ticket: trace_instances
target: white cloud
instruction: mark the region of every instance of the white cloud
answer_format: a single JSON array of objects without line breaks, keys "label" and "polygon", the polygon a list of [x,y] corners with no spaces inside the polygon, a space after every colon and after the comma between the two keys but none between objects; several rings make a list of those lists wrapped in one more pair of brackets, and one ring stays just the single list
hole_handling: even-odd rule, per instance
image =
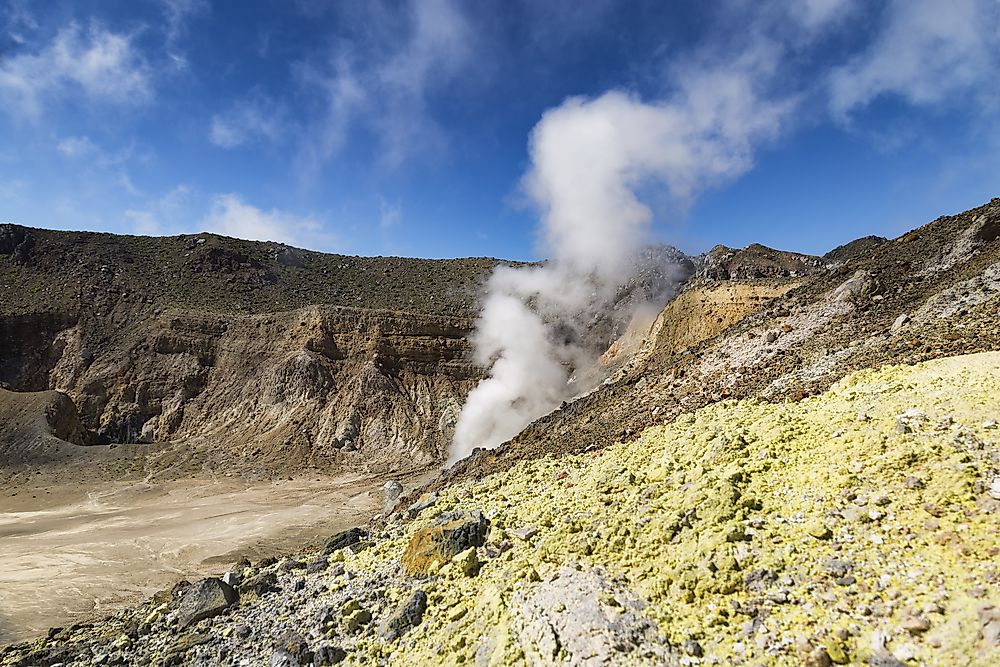
[{"label": "white cloud", "polygon": [[379,229],[384,233],[397,226],[402,220],[402,208],[400,202],[392,203],[388,202],[384,197],[379,196],[378,200],[379,206]]},{"label": "white cloud", "polygon": [[161,197],[149,202],[141,209],[127,209],[124,214],[125,218],[131,222],[133,231],[138,234],[155,236],[183,232],[185,228],[181,220],[183,211],[190,201],[191,191],[186,185],[180,184]]},{"label": "white cloud", "polygon": [[823,28],[842,19],[857,9],[857,0],[790,0],[787,4],[787,9],[795,20],[804,28],[812,30]]},{"label": "white cloud", "polygon": [[380,141],[382,162],[393,167],[416,153],[441,151],[445,145],[444,131],[428,114],[428,97],[448,85],[471,64],[476,36],[455,0],[409,0],[406,12],[393,11],[378,3],[370,3],[358,22],[364,25],[367,42],[341,42],[341,48],[326,66],[308,65],[299,68],[299,78],[304,86],[320,94],[322,110],[309,132],[305,153],[307,170],[316,168],[339,150],[350,130],[359,124],[374,132]]},{"label": "white cloud", "polygon": [[24,0],[8,0],[3,7],[3,13],[6,17],[5,24],[5,31],[8,38],[16,44],[23,44],[26,40],[25,34],[38,29],[38,24],[34,17],[27,8]]},{"label": "white cloud", "polygon": [[210,6],[208,0],[160,0],[166,21],[166,28],[168,41],[172,42],[181,36],[187,31],[188,23],[191,19],[209,10]]},{"label": "white cloud", "polygon": [[308,131],[302,154],[305,170],[310,174],[341,149],[346,138],[348,130],[368,101],[367,92],[356,77],[350,64],[344,57],[338,57],[333,67],[333,72],[327,76],[311,67],[300,67],[299,76],[305,86],[318,90],[322,100],[322,109]]},{"label": "white cloud", "polygon": [[898,95],[911,104],[924,105],[940,103],[961,92],[980,87],[989,95],[1000,78],[1000,52],[997,48],[997,38],[1000,33],[1000,4],[993,0],[894,0],[887,7],[883,26],[870,48],[831,73],[830,80],[830,105],[834,114],[842,118],[884,95]]},{"label": "white cloud", "polygon": [[90,100],[125,106],[140,105],[150,101],[153,95],[148,65],[134,47],[131,36],[111,32],[95,24],[85,32],[75,23],[59,31],[51,42],[35,53],[20,54],[0,61],[0,100],[9,111],[28,118],[36,118],[42,113],[44,102],[51,98],[69,97],[78,95]]},{"label": "white cloud", "polygon": [[93,142],[86,136],[78,137],[67,137],[57,143],[56,147],[59,153],[69,158],[79,158],[91,155],[97,152],[97,148]]},{"label": "white cloud", "polygon": [[261,94],[254,94],[235,104],[223,113],[213,116],[209,134],[210,142],[223,148],[234,148],[258,140],[277,141],[283,133],[283,120],[284,112],[273,101]]},{"label": "white cloud", "polygon": [[245,202],[239,195],[230,193],[215,196],[212,201],[211,209],[202,222],[206,230],[220,234],[249,240],[276,241],[301,247],[316,248],[325,248],[331,246],[334,241],[333,236],[325,232],[321,223],[311,216],[302,217],[275,209],[265,211]]}]

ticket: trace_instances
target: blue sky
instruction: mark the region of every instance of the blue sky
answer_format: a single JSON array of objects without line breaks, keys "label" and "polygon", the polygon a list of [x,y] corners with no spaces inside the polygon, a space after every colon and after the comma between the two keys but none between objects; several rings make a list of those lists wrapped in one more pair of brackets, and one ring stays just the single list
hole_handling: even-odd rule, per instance
[{"label": "blue sky", "polygon": [[958,212],[1000,195],[1000,3],[996,0],[818,0],[679,2],[591,0],[459,0],[254,2],[250,0],[0,0],[0,220],[32,226],[139,234],[173,234],[206,230],[342,253],[445,257],[481,255],[533,260],[549,250],[538,243],[538,206],[522,184],[533,163],[528,141],[544,113],[577,96],[591,101],[613,91],[704,128],[685,148],[714,162],[651,175],[640,186],[640,199],[653,211],[652,237],[698,253],[718,242],[738,247],[754,242],[817,254],[866,233],[894,236],[942,214]]}]

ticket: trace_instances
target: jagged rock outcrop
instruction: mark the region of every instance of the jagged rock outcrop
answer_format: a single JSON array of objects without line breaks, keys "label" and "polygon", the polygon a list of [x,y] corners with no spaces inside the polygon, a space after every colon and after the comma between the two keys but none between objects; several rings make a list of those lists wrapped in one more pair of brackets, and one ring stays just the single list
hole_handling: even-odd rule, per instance
[{"label": "jagged rock outcrop", "polygon": [[822,271],[826,263],[823,258],[797,253],[777,250],[755,243],[741,249],[735,249],[722,245],[717,245],[704,255],[694,258],[697,269],[696,278],[703,280],[749,280],[767,278],[777,278],[798,277],[815,274]]}]

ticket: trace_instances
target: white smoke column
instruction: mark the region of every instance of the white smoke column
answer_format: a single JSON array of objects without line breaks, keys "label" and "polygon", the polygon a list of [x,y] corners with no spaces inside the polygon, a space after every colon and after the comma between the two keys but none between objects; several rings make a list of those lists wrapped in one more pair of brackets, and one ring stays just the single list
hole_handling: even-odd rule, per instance
[{"label": "white smoke column", "polygon": [[594,99],[572,98],[545,114],[530,138],[531,169],[525,178],[525,188],[541,210],[543,249],[552,260],[541,268],[497,268],[488,283],[486,300],[473,337],[477,362],[491,365],[489,376],[470,393],[456,426],[449,464],[465,457],[476,447],[496,447],[582,389],[568,382],[569,373],[594,362],[576,342],[559,338],[564,330],[579,333],[606,309],[617,285],[627,278],[653,215],[636,193],[649,185],[666,186],[673,197],[686,200],[703,187],[745,171],[750,165],[752,141],[774,133],[787,105],[761,102],[753,90],[751,78],[737,66],[726,70],[699,71],[681,81],[677,98],[652,105],[616,90]]}]

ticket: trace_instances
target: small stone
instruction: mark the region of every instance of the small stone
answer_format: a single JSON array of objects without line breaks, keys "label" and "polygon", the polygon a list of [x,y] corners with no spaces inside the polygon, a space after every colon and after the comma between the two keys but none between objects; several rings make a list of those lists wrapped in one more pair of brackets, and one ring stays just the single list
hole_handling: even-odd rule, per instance
[{"label": "small stone", "polygon": [[931,503],[922,503],[921,508],[927,513],[936,518],[941,518],[944,514],[944,510],[940,507]]},{"label": "small stone", "polygon": [[1000,608],[992,605],[985,605],[979,609],[977,613],[981,628],[981,634],[986,645],[995,648],[1000,648]]},{"label": "small stone", "polygon": [[490,523],[480,511],[461,511],[443,515],[440,523],[417,531],[412,535],[401,560],[407,575],[427,574],[432,563],[447,564],[456,556],[471,548],[485,545]]},{"label": "small stone", "polygon": [[821,540],[829,540],[832,536],[832,532],[830,528],[821,522],[812,522],[807,528],[807,533],[816,539]]},{"label": "small stone", "polygon": [[851,523],[860,522],[867,522],[870,518],[867,513],[855,506],[849,506],[840,510],[840,514],[843,519]]},{"label": "small stone", "polygon": [[371,613],[365,609],[359,608],[345,615],[342,621],[342,625],[346,633],[350,634],[355,632],[361,628],[361,626],[368,624],[372,619]]},{"label": "small stone", "polygon": [[803,663],[808,667],[829,667],[832,665],[832,661],[826,649],[821,647],[817,647],[808,653]]},{"label": "small stone", "polygon": [[510,531],[510,534],[522,541],[529,541],[538,534],[538,530],[534,526],[528,525],[518,529]]},{"label": "small stone", "polygon": [[273,652],[270,659],[270,667],[300,667],[299,663],[292,654],[287,651],[282,649],[278,649]]},{"label": "small stone", "polygon": [[314,653],[314,662],[317,667],[326,667],[338,664],[346,658],[347,654],[342,648],[330,645],[322,645]]},{"label": "small stone", "polygon": [[832,639],[831,639],[826,642],[824,646],[830,661],[836,664],[846,664],[850,661],[846,650],[842,642]]},{"label": "small stone", "polygon": [[367,538],[367,534],[362,528],[353,528],[348,530],[338,533],[329,539],[324,548],[324,554],[330,555],[334,552],[354,545]]},{"label": "small stone", "polygon": [[392,510],[403,491],[402,485],[397,480],[389,480],[383,485],[384,501],[384,508],[386,515]]},{"label": "small stone", "polygon": [[992,498],[996,500],[1000,500],[1000,476],[998,476],[993,478],[988,493]]},{"label": "small stone", "polygon": [[762,592],[773,586],[777,579],[777,575],[771,570],[764,568],[760,568],[747,573],[744,578],[744,587],[747,591],[754,592]]},{"label": "small stone", "polygon": [[903,619],[901,624],[902,628],[911,634],[921,634],[929,630],[931,626],[930,622],[925,616],[919,615],[912,615]]},{"label": "small stone", "polygon": [[410,519],[415,519],[422,511],[431,507],[437,502],[437,494],[433,493],[425,498],[419,500],[411,505],[407,509],[407,514]]},{"label": "small stone", "polygon": [[857,580],[853,575],[849,575],[844,577],[839,577],[834,580],[837,585],[844,586],[851,586],[855,584]]},{"label": "small stone", "polygon": [[857,420],[862,422],[866,422],[870,420],[870,417],[867,412],[858,412],[856,418]]},{"label": "small stone", "polygon": [[683,649],[686,654],[693,657],[702,657],[704,653],[703,648],[698,641],[688,639],[683,644]]},{"label": "small stone", "polygon": [[324,556],[309,562],[306,566],[307,573],[314,573],[321,572],[327,569],[329,562],[328,557]]},{"label": "small stone", "polygon": [[767,599],[772,602],[779,604],[786,604],[789,600],[789,596],[788,591],[780,590],[781,591],[772,592],[767,594]]},{"label": "small stone", "polygon": [[910,320],[909,315],[904,313],[899,315],[895,320],[891,326],[890,329],[891,332],[897,332],[901,330]]},{"label": "small stone", "polygon": [[765,336],[765,343],[771,344],[775,342],[778,338],[778,333],[774,331],[769,331]]},{"label": "small stone", "polygon": [[279,570],[284,572],[288,572],[299,569],[303,569],[306,567],[305,563],[296,559],[288,559],[279,564]]},{"label": "small stone", "polygon": [[456,555],[452,560],[459,572],[468,577],[475,576],[479,571],[481,564],[475,547],[471,547]]},{"label": "small stone", "polygon": [[823,569],[834,577],[844,577],[850,572],[852,565],[850,562],[839,559],[830,559],[823,562]]},{"label": "small stone", "polygon": [[911,476],[905,477],[904,484],[905,488],[913,490],[920,489],[924,487],[923,481],[917,477]]}]

